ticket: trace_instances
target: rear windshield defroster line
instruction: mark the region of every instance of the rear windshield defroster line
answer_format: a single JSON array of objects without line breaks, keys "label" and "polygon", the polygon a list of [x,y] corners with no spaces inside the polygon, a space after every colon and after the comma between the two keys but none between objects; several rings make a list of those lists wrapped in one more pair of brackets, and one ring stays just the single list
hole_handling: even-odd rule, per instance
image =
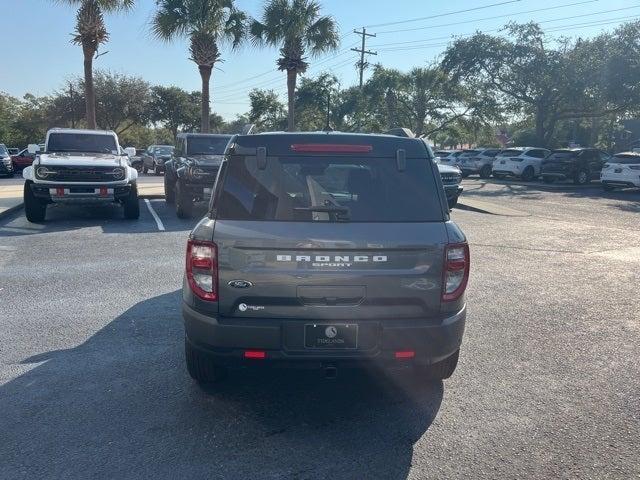
[{"label": "rear windshield defroster line", "polygon": [[442,221],[444,216],[431,164],[426,158],[407,158],[405,171],[398,171],[396,158],[354,157],[305,156],[269,157],[265,170],[258,169],[256,157],[234,156],[229,158],[215,206],[218,220],[321,222],[387,222],[391,223],[414,222],[433,222]]}]

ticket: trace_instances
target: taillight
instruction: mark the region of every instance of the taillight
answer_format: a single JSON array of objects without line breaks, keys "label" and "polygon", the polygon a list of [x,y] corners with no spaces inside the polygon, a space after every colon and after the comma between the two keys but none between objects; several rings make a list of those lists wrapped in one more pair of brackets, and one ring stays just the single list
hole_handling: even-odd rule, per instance
[{"label": "taillight", "polygon": [[453,301],[459,298],[465,291],[469,275],[470,257],[469,246],[466,244],[450,244],[445,247],[445,252],[443,276],[443,280],[442,301]]},{"label": "taillight", "polygon": [[310,153],[368,153],[372,151],[373,147],[372,145],[356,144],[292,144],[290,148],[293,152]]},{"label": "taillight", "polygon": [[217,260],[217,247],[213,242],[189,240],[187,245],[186,260],[186,274],[189,285],[196,296],[204,300],[211,301],[217,301],[218,297],[217,286],[218,267]]}]

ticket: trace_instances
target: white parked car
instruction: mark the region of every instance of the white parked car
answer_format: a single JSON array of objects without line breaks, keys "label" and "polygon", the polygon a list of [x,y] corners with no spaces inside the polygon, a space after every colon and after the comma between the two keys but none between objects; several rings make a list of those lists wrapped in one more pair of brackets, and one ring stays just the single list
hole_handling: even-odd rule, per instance
[{"label": "white parked car", "polygon": [[[129,165],[128,157],[121,154],[117,136],[113,131],[63,129],[56,129],[47,131],[44,151],[37,155],[32,165],[23,169],[24,185],[24,205],[27,219],[32,222],[39,222],[45,219],[47,205],[53,203],[93,204],[98,203],[115,203],[123,205],[125,218],[136,220],[139,216],[139,208],[137,188],[137,171]],[[41,149],[38,145],[29,145],[29,151],[35,153]]]},{"label": "white parked car", "polygon": [[482,178],[489,178],[491,175],[493,162],[495,158],[501,150],[494,148],[475,148],[477,149],[466,150],[458,157],[458,164],[464,177],[474,174],[478,174]]},{"label": "white parked car", "polygon": [[454,166],[458,165],[458,157],[464,152],[461,150],[438,150],[434,152],[434,156],[440,159],[440,163],[444,165]]},{"label": "white parked car", "polygon": [[635,187],[640,188],[640,153],[634,152],[623,152],[615,155],[608,160],[604,165],[601,171],[601,182],[604,189],[609,191],[615,188]]},{"label": "white parked car", "polygon": [[525,181],[529,181],[540,176],[541,172],[542,161],[551,153],[546,149],[531,147],[518,147],[504,150],[497,154],[493,162],[492,173],[493,177],[499,179],[508,176],[518,177]]}]

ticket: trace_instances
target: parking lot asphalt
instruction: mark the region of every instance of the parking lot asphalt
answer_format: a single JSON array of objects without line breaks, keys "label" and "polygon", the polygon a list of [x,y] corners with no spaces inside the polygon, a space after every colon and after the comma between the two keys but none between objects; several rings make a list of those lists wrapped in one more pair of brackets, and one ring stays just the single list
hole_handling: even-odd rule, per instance
[{"label": "parking lot asphalt", "polygon": [[140,221],[123,221],[121,209],[108,207],[98,209],[50,207],[46,224],[31,224],[17,211],[0,222],[0,478],[282,478],[289,479],[360,478],[637,478],[640,474],[640,316],[640,195],[631,191],[602,195],[596,187],[549,189],[467,179],[464,194],[525,212],[516,218],[454,209],[452,216],[466,232],[471,246],[472,274],[468,291],[468,322],[458,371],[446,382],[428,382],[406,372],[340,372],[336,380],[325,380],[313,372],[246,371],[233,374],[228,382],[204,392],[189,379],[184,366],[180,297],[186,235],[198,219],[180,220],[160,198],[142,202]]}]

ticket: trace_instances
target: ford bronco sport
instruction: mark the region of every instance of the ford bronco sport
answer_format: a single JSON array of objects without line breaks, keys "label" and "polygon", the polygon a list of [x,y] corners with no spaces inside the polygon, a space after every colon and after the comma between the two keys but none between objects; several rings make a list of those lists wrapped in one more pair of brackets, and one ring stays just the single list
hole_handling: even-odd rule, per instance
[{"label": "ford bronco sport", "polygon": [[464,234],[450,218],[441,179],[430,150],[422,140],[382,135],[323,133],[275,133],[234,137],[228,147],[206,217],[199,222],[188,238],[183,293],[186,361],[189,374],[200,383],[219,381],[230,367],[264,364],[289,367],[305,366],[323,369],[326,376],[334,376],[339,368],[366,364],[413,366],[429,378],[447,379],[456,369],[466,318],[465,291],[469,273],[469,249]]},{"label": "ford bronco sport", "polygon": [[[137,171],[129,165],[126,155],[121,155],[116,133],[109,131],[62,129],[52,129],[47,132],[44,152],[40,152],[32,164],[23,170],[24,183],[24,201],[26,217],[30,222],[40,222],[45,220],[47,205],[53,203],[95,204],[100,203],[118,203],[124,207],[124,216],[128,219],[137,219],[139,215],[139,208],[137,188]],[[29,147],[35,152],[39,147],[34,145]]]}]

